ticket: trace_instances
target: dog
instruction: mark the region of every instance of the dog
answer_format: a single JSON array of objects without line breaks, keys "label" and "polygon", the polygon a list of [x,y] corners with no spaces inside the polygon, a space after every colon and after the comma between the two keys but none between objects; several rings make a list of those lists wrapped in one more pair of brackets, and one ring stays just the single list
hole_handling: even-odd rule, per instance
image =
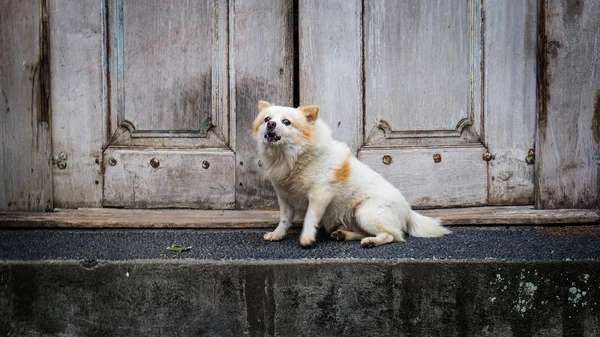
[{"label": "dog", "polygon": [[253,124],[253,133],[256,140],[264,174],[274,186],[280,208],[280,221],[275,230],[264,235],[264,240],[277,241],[285,237],[295,215],[303,215],[304,220],[299,242],[301,246],[307,248],[315,245],[317,229],[322,226],[332,238],[341,241],[361,240],[361,247],[372,247],[395,242],[403,242],[405,233],[417,237],[439,237],[451,232],[442,226],[440,220],[424,216],[414,211],[398,189],[354,156],[347,145],[333,139],[331,129],[319,118],[319,107],[314,105],[295,108],[272,105],[262,99],[258,104],[258,115]]}]

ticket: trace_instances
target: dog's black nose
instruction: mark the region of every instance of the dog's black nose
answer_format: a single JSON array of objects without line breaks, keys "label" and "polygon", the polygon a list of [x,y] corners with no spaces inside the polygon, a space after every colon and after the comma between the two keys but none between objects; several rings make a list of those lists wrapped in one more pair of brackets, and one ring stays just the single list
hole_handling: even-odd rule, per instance
[{"label": "dog's black nose", "polygon": [[267,124],[267,129],[271,130],[275,128],[276,126],[276,122],[272,121],[268,121]]}]

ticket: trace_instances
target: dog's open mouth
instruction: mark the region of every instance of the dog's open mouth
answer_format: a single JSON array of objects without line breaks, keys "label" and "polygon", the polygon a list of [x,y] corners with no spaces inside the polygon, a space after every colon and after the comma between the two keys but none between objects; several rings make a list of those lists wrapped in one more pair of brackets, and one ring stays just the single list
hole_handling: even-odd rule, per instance
[{"label": "dog's open mouth", "polygon": [[279,141],[282,138],[279,136],[274,132],[267,132],[264,136],[264,137],[267,141],[271,143]]}]

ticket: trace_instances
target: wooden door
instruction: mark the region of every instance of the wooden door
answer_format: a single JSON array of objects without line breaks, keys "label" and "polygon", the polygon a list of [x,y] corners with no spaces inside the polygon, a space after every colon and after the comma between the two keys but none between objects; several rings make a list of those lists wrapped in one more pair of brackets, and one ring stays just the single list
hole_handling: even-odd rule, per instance
[{"label": "wooden door", "polygon": [[527,154],[534,144],[535,120],[535,91],[536,1],[531,0],[521,3],[485,1],[487,7],[480,0],[397,1],[367,0],[339,1],[300,1],[300,100],[302,104],[321,104],[321,116],[328,122],[337,138],[349,143],[360,159],[379,172],[399,188],[414,206],[462,206],[492,204],[530,204],[533,200],[533,164]]},{"label": "wooden door", "polygon": [[111,0],[107,7],[109,38],[108,48],[109,62],[110,140],[103,154],[104,176],[103,205],[121,207],[172,207],[233,208],[235,204],[235,156],[229,146],[228,85],[227,1],[202,0],[169,2],[136,0]]},{"label": "wooden door", "polygon": [[[51,12],[51,49],[63,51],[59,37],[72,44],[94,43],[95,51],[73,63],[71,53],[55,52],[51,63],[53,88],[70,88],[52,92],[56,128],[82,129],[81,125],[106,125],[81,135],[81,147],[69,133],[53,131],[53,149],[70,153],[67,170],[54,169],[56,203],[61,206],[112,207],[270,208],[277,205],[271,185],[263,179],[250,129],[259,98],[281,105],[320,104],[322,117],[332,127],[335,137],[348,143],[358,157],[395,184],[416,207],[496,204],[530,204],[533,200],[533,165],[527,156],[534,143],[535,123],[537,1],[507,2],[480,0],[393,1],[373,0],[219,0],[152,2],[137,0],[109,0],[94,14],[94,25],[84,26],[85,20],[66,21],[64,6],[80,8],[67,1],[57,1]],[[89,0],[77,12],[84,16],[99,3]],[[75,173],[83,184],[66,184]],[[96,154],[95,145],[103,141],[101,159]],[[81,85],[95,96],[79,94]],[[70,113],[75,109],[84,109],[76,118]],[[105,32],[105,44],[97,43]],[[489,153],[490,162],[481,159]]]}]

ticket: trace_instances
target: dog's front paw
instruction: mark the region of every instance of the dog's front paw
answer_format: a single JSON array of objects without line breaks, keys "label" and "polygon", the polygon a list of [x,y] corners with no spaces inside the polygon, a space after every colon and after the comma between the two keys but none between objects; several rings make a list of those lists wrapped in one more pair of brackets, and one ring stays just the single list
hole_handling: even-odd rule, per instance
[{"label": "dog's front paw", "polygon": [[313,237],[301,236],[300,239],[300,245],[304,248],[309,248],[314,247],[314,246],[316,243],[316,239]]},{"label": "dog's front paw", "polygon": [[284,236],[279,234],[275,232],[268,232],[270,233],[266,233],[263,238],[268,241],[277,241],[281,240]]}]

